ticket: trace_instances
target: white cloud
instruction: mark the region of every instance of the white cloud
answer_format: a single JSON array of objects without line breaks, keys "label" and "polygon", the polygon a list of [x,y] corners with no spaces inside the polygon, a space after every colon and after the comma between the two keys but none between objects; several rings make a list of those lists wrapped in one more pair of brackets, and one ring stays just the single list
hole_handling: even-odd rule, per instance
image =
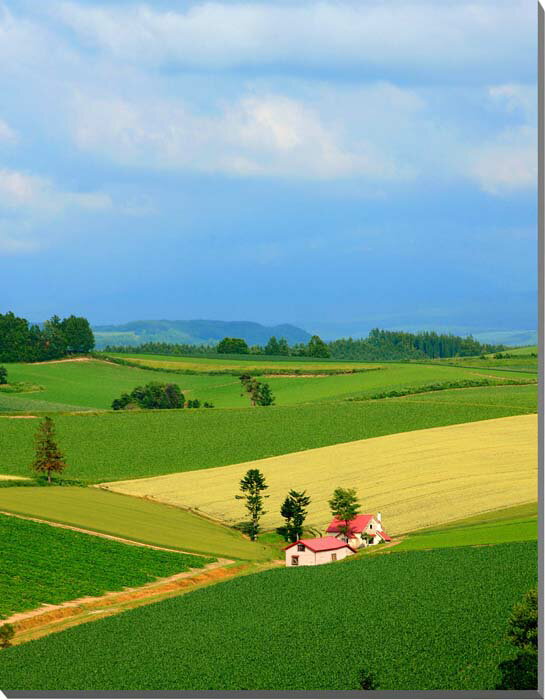
[{"label": "white cloud", "polygon": [[0,209],[10,210],[21,209],[58,214],[69,208],[75,208],[94,211],[109,209],[112,205],[110,197],[102,193],[79,193],[64,191],[58,188],[48,179],[12,170],[0,169]]},{"label": "white cloud", "polygon": [[18,134],[4,121],[0,119],[0,143],[4,142],[7,143],[14,143],[18,141]]},{"label": "white cloud", "polygon": [[112,201],[107,194],[96,192],[71,192],[60,189],[49,179],[13,170],[0,169],[0,252],[9,253],[26,253],[47,245],[50,241],[40,240],[40,227],[52,221],[58,221],[65,215],[75,211],[90,212],[109,211],[112,207]]},{"label": "white cloud", "polygon": [[504,66],[509,60],[519,62],[528,44],[528,27],[535,24],[535,7],[526,0],[496,2],[469,0],[435,2],[398,0],[364,3],[359,0],[323,0],[291,3],[255,2],[202,2],[189,5],[186,10],[158,9],[152,3],[92,6],[66,2],[53,6],[54,15],[76,32],[84,42],[119,59],[150,65],[165,63],[202,68],[228,68],[246,66],[292,65],[306,69],[320,66],[328,69],[340,66],[353,70],[364,65],[375,69],[395,66],[406,72],[416,68],[423,73],[439,73],[444,67],[461,72],[469,65],[482,67]]},{"label": "white cloud", "polygon": [[537,187],[537,165],[536,135],[535,130],[525,127],[521,127],[501,135],[495,142],[484,145],[476,151],[470,165],[469,174],[479,183],[483,190],[495,195],[501,195],[516,190],[531,189]]},{"label": "white cloud", "polygon": [[133,166],[243,175],[326,179],[358,175],[382,180],[404,178],[410,175],[410,170],[361,136],[355,140],[345,132],[337,119],[325,119],[316,108],[302,101],[280,95],[246,95],[233,102],[224,104],[214,113],[200,114],[182,101],[130,101],[117,98],[91,98],[80,94],[75,102],[74,139],[81,149],[97,152],[120,163]]},{"label": "white cloud", "polygon": [[469,153],[468,175],[479,183],[482,189],[494,195],[508,194],[513,191],[531,189],[537,186],[538,167],[537,156],[537,134],[536,113],[537,109],[536,90],[534,86],[514,84],[503,84],[489,88],[488,97],[492,103],[509,114],[520,114],[517,122],[505,127],[476,147]]}]

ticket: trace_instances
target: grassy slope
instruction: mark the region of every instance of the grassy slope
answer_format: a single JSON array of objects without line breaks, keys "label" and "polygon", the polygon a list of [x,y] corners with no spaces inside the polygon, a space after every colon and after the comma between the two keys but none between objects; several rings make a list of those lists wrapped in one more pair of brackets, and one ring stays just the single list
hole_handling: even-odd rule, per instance
[{"label": "grassy slope", "polygon": [[[536,547],[532,542],[480,548],[474,547],[394,554],[296,570],[283,568],[241,578],[69,630],[0,653],[0,674],[3,688],[17,690],[37,689],[106,690],[240,689],[342,690],[357,689],[357,670],[363,666],[374,670],[382,690],[493,689],[498,679],[497,664],[513,652],[505,637],[507,618],[513,605],[537,580]],[[331,658],[348,650],[348,663]]]},{"label": "grassy slope", "polygon": [[537,510],[537,502],[530,503],[480,514],[472,517],[450,522],[438,528],[430,528],[411,534],[396,547],[396,551],[408,551],[423,549],[476,545],[495,544],[521,541],[536,540],[538,535]]},{"label": "grassy slope", "polygon": [[0,540],[2,544],[2,569],[0,573],[0,618],[7,617],[13,613],[33,609],[45,604],[55,604],[84,596],[95,596],[129,586],[137,586],[193,568],[200,568],[212,560],[185,554],[162,551],[132,546],[72,531],[7,516],[0,516]]},{"label": "grassy slope", "polygon": [[266,559],[269,555],[269,550],[244,538],[237,532],[190,513],[140,499],[135,499],[91,488],[67,487],[12,487],[0,489],[0,510],[8,511],[73,525],[147,543],[204,554],[244,559]]},{"label": "grassy slope", "polygon": [[[59,440],[68,462],[67,477],[95,482],[136,478],[225,465],[339,443],[394,433],[525,413],[535,412],[537,401],[536,385],[447,391],[413,397],[377,401],[316,403],[301,406],[189,411],[120,412],[99,415],[59,416],[55,419]],[[33,436],[39,423],[37,419],[18,420],[0,417],[0,473],[27,476],[33,453]],[[438,395],[448,397],[449,401],[441,402]]]},{"label": "grassy slope", "polygon": [[111,489],[134,496],[150,496],[159,501],[182,507],[192,506],[217,519],[231,523],[243,520],[243,507],[232,495],[239,481],[249,468],[259,469],[266,477],[269,488],[263,527],[272,528],[281,526],[280,505],[289,489],[306,490],[312,501],[308,509],[308,524],[323,530],[331,518],[327,500],[336,486],[353,487],[364,496],[363,504],[364,512],[382,511],[385,529],[391,534],[412,530],[489,510],[535,500],[537,492],[537,420],[533,414],[401,433],[289,454],[241,464],[110,484]]},{"label": "grassy slope", "polygon": [[[1,394],[0,399],[0,411],[55,412],[88,409],[109,409],[113,399],[137,386],[151,381],[177,382],[188,398],[196,398],[214,403],[218,407],[245,407],[249,405],[248,397],[241,395],[240,381],[234,375],[188,375],[154,371],[117,365],[100,361],[86,362],[64,362],[48,364],[17,364],[7,365],[10,382],[30,382],[44,387],[43,391],[21,394]],[[267,380],[274,392],[278,406],[354,396],[370,396],[379,391],[396,390],[433,383],[468,379],[515,380],[535,380],[535,374],[504,372],[494,370],[470,369],[433,364],[385,363],[380,370],[348,375],[288,378],[273,377]],[[286,363],[279,362],[276,366],[285,368]],[[244,368],[243,361],[239,366],[241,373]]]}]

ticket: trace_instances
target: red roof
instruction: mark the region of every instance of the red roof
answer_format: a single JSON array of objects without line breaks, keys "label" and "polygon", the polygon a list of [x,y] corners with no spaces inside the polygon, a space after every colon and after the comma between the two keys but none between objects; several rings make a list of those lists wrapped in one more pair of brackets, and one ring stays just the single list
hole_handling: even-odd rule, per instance
[{"label": "red roof", "polygon": [[386,532],[382,531],[377,531],[384,541],[391,541],[391,538]]},{"label": "red roof", "polygon": [[302,539],[290,544],[283,549],[286,550],[298,544],[302,544],[309,549],[314,552],[334,550],[340,549],[344,547],[347,547],[355,552],[355,550],[344,542],[334,537],[326,537],[322,538]]},{"label": "red roof", "polygon": [[[356,534],[364,532],[367,528],[374,516],[371,514],[361,514],[356,516],[353,520],[349,522],[350,529],[348,534]],[[342,532],[341,528],[345,526],[345,521],[334,518],[328,527],[326,532]]]}]

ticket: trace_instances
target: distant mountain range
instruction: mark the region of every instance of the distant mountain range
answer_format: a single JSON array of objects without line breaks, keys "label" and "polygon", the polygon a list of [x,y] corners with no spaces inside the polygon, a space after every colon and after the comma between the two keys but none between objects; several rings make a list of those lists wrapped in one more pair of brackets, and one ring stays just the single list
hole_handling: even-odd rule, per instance
[{"label": "distant mountain range", "polygon": [[271,336],[285,337],[289,344],[308,342],[311,336],[307,331],[290,324],[284,324],[273,326],[265,326],[256,322],[201,320],[149,320],[145,321],[135,321],[119,325],[93,326],[97,350],[109,345],[123,345],[132,346],[147,342],[159,342],[187,344],[214,344],[225,337],[243,338],[250,345],[265,345]]}]

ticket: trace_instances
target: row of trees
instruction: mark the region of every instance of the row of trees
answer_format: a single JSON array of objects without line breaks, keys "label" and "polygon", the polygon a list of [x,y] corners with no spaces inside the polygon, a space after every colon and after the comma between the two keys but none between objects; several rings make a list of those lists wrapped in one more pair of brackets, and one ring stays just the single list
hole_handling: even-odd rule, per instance
[{"label": "row of trees", "polygon": [[[261,519],[266,513],[264,500],[270,496],[264,493],[269,487],[262,472],[258,469],[249,469],[240,482],[240,494],[235,495],[236,500],[243,500],[245,508],[248,514],[248,520],[240,524],[241,529],[255,541],[261,529]],[[307,509],[312,501],[305,491],[300,492],[291,489],[280,507],[280,514],[286,524],[277,530],[288,541],[294,542],[302,537],[304,523],[308,513]],[[350,532],[350,523],[359,513],[361,506],[355,489],[337,487],[328,503],[333,517],[340,521],[339,531],[348,539]]]},{"label": "row of trees", "polygon": [[0,314],[0,362],[32,362],[63,358],[69,354],[78,353],[86,353],[94,348],[94,336],[87,318],[72,316],[62,319],[55,315],[41,326],[34,324],[29,324],[28,320],[16,316],[11,312]]},{"label": "row of trees", "polygon": [[275,398],[268,383],[258,381],[256,378],[246,374],[240,376],[241,384],[244,392],[249,396],[252,406],[268,406],[274,404]]},{"label": "row of trees", "polygon": [[502,345],[481,344],[471,336],[463,337],[450,334],[439,334],[429,331],[413,333],[372,329],[366,338],[344,338],[326,343],[317,335],[312,336],[308,343],[301,343],[290,346],[285,338],[271,337],[265,346],[249,346],[245,340],[240,338],[225,338],[215,346],[159,343],[148,343],[137,346],[107,346],[105,350],[111,352],[153,353],[157,354],[178,355],[217,353],[224,354],[311,357],[359,361],[375,361],[477,356],[486,353],[500,352],[506,348]]},{"label": "row of trees", "polygon": [[247,342],[243,339],[237,338],[225,338],[219,342],[217,346],[209,349],[221,354],[248,354],[280,356],[298,356],[326,358],[330,357],[330,351],[326,343],[318,335],[313,335],[308,343],[301,343],[290,346],[285,338],[278,339],[274,336],[271,337],[265,346],[248,346]]},{"label": "row of trees", "polygon": [[117,410],[141,408],[146,409],[163,409],[198,408],[203,407],[211,409],[214,405],[208,402],[201,403],[199,399],[192,399],[186,400],[178,384],[172,383],[167,383],[151,382],[143,386],[138,386],[129,393],[124,393],[117,399],[112,402],[112,409]]}]

